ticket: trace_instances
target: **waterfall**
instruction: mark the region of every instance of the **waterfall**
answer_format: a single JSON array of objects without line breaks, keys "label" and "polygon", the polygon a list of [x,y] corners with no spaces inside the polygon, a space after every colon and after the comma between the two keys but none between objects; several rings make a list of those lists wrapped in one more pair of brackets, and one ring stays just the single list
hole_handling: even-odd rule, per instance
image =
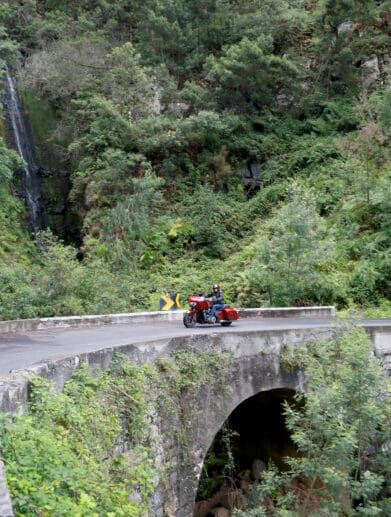
[{"label": "waterfall", "polygon": [[37,232],[45,227],[44,220],[44,215],[40,203],[40,181],[38,175],[39,168],[36,163],[34,154],[34,150],[25,116],[12,78],[6,65],[5,66],[4,97],[3,104],[7,115],[15,149],[23,159],[25,163],[21,170],[23,191],[21,195],[25,200],[28,208],[31,228],[33,232]]}]

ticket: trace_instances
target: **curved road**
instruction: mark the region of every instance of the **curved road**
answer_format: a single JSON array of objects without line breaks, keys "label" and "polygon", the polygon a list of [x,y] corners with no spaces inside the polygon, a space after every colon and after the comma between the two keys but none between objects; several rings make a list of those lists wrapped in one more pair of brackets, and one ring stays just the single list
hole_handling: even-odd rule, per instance
[{"label": "curved road", "polygon": [[[83,328],[57,328],[45,330],[4,334],[0,334],[0,376],[6,375],[12,370],[26,368],[37,362],[59,358],[116,346],[157,340],[157,339],[207,333],[226,333],[235,330],[250,331],[290,329],[301,328],[316,328],[330,325],[332,320],[324,318],[245,318],[233,323],[231,327],[224,328],[219,325],[199,326],[193,329],[186,329],[181,320],[160,322],[126,323]],[[391,327],[391,319],[371,319],[359,321],[361,325],[372,326],[382,325]]]}]

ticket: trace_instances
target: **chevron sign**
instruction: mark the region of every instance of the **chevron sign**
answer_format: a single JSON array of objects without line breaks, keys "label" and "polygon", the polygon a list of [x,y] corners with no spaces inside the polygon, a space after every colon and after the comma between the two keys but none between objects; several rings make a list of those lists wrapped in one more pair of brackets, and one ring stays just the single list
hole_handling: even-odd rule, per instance
[{"label": "chevron sign", "polygon": [[163,295],[160,299],[160,310],[166,311],[171,310],[175,310],[180,309],[180,294],[176,293],[172,295]]}]

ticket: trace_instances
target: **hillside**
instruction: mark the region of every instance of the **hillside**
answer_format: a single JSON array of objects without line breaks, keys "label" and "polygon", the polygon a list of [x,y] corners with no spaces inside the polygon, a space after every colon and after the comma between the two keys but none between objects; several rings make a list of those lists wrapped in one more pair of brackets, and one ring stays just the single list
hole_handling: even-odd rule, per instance
[{"label": "hillside", "polygon": [[29,118],[50,214],[49,229],[30,236],[27,211],[16,195],[20,189],[20,161],[11,148],[4,112],[0,136],[0,319],[158,309],[160,294],[180,292],[183,300],[192,290],[208,290],[215,281],[221,284],[229,301],[241,307],[334,304],[340,309],[378,307],[383,313],[391,310],[391,176],[390,153],[391,123],[391,1],[356,0],[204,0],[200,1],[122,0],[51,0],[29,1],[7,0],[0,5],[0,56],[13,74]]}]

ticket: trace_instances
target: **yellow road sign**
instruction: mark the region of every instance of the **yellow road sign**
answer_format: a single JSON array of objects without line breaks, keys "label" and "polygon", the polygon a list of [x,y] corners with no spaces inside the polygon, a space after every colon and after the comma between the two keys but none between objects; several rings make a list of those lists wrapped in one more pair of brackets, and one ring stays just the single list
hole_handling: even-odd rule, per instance
[{"label": "yellow road sign", "polygon": [[166,311],[171,309],[175,303],[175,301],[171,298],[167,296],[162,296],[160,302],[160,306],[161,310],[165,310]]},{"label": "yellow road sign", "polygon": [[176,294],[170,296],[168,295],[163,295],[160,299],[160,310],[164,310],[165,311],[179,309],[180,307],[180,294],[178,293],[174,293]]}]

